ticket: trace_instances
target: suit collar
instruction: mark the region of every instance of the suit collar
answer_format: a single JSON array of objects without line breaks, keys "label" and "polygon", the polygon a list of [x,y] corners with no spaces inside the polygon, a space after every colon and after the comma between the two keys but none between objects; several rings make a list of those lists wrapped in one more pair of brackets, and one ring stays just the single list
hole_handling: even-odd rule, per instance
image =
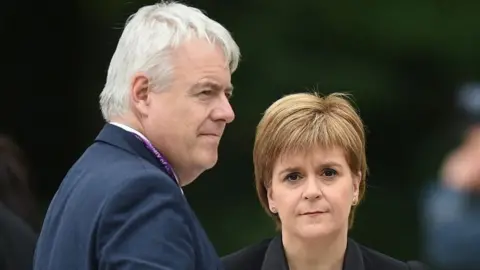
[{"label": "suit collar", "polygon": [[266,251],[264,259],[261,270],[289,270],[288,264],[286,258],[283,247],[281,236],[277,236],[272,239]]},{"label": "suit collar", "polygon": [[353,240],[349,238],[347,244],[347,249],[345,254],[344,261],[343,270],[365,270],[365,265],[363,259],[362,253],[358,244]]},{"label": "suit collar", "polygon": [[[139,156],[161,170],[167,175],[169,175],[166,171],[164,167],[158,160],[153,153],[148,150],[144,145],[142,141],[135,137],[135,135],[117,126],[107,123],[100,132],[95,141],[102,142],[109,144],[122,149],[136,156]],[[176,180],[172,179],[174,181],[178,184]]]},{"label": "suit collar", "polygon": [[[283,247],[281,236],[277,236],[272,239],[266,251],[264,259],[261,270],[289,270],[288,264],[286,258]],[[348,239],[347,245],[347,249],[345,253],[344,261],[343,266],[343,270],[365,270],[365,267],[362,254],[359,247],[357,243],[351,239]]]}]

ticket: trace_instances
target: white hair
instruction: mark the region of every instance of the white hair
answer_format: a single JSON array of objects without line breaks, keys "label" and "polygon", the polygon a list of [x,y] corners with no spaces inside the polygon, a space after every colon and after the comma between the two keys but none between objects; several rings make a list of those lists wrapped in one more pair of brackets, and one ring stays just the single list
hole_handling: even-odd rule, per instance
[{"label": "white hair", "polygon": [[120,116],[129,110],[129,93],[134,73],[143,72],[149,77],[150,84],[158,90],[166,86],[173,67],[168,59],[170,55],[169,50],[176,47],[191,37],[201,38],[221,46],[228,62],[231,74],[235,71],[238,65],[241,51],[227,29],[217,22],[208,17],[198,9],[170,1],[142,7],[134,14],[129,17],[112,58],[110,64],[105,85],[100,95],[100,105],[103,117],[107,121],[116,116]]}]

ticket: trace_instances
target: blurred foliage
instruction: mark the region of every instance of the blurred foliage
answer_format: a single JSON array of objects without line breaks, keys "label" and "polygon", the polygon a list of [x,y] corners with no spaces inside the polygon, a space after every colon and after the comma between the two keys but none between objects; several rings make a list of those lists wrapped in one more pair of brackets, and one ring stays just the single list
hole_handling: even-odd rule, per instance
[{"label": "blurred foliage", "polygon": [[[424,182],[434,180],[444,155],[455,143],[461,131],[456,117],[452,99],[457,88],[465,82],[480,79],[480,31],[476,23],[480,2],[468,1],[372,1],[366,2],[344,1],[299,1],[245,0],[239,1],[200,0],[187,2],[205,11],[231,31],[241,48],[243,56],[239,69],[233,76],[235,87],[233,103],[237,118],[228,128],[222,141],[219,164],[186,189],[187,196],[221,255],[225,254],[274,234],[274,225],[260,207],[253,185],[252,150],[255,127],[265,109],[275,100],[288,93],[316,90],[323,93],[339,91],[352,93],[367,127],[368,140],[367,147],[370,170],[366,200],[361,204],[352,236],[363,243],[398,258],[414,258],[419,256],[419,237],[417,219],[417,200]],[[63,16],[61,20],[75,22],[75,39],[69,51],[60,54],[58,58],[74,55],[75,64],[71,64],[75,71],[69,78],[73,80],[71,104],[75,105],[74,123],[64,128],[74,135],[75,144],[68,148],[59,144],[56,159],[44,160],[41,152],[50,149],[40,141],[31,143],[31,149],[39,149],[31,155],[39,176],[44,182],[38,187],[42,197],[48,202],[60,182],[61,177],[72,163],[91,142],[103,124],[98,106],[98,96],[104,83],[107,68],[126,18],[142,5],[154,2],[113,0],[101,1],[86,0],[77,2],[76,17]],[[52,39],[52,44],[61,41],[62,36]],[[62,105],[63,110],[70,111],[69,105]],[[60,162],[54,169],[48,164]]]},{"label": "blurred foliage", "polygon": [[[274,234],[274,225],[263,211],[257,199],[253,183],[253,172],[251,152],[256,124],[264,110],[275,100],[288,93],[316,90],[323,93],[339,91],[352,93],[368,129],[368,155],[370,168],[369,187],[366,199],[360,208],[356,225],[351,234],[359,241],[399,258],[418,257],[420,240],[417,223],[417,199],[424,181],[434,179],[442,156],[452,145],[453,137],[447,133],[455,122],[452,99],[455,90],[462,82],[477,79],[480,70],[474,63],[480,59],[480,33],[474,23],[480,2],[422,1],[376,1],[368,3],[349,1],[222,1],[206,0],[187,2],[198,7],[227,27],[240,45],[243,55],[241,65],[232,78],[236,88],[233,104],[238,118],[228,129],[222,142],[218,165],[185,190],[189,200],[222,255]],[[87,1],[83,3],[84,23],[97,27],[85,29],[85,41],[90,44],[88,54],[94,55],[84,78],[86,88],[93,89],[83,99],[91,112],[103,82],[107,65],[121,31],[119,27],[130,14],[147,1],[127,2],[110,0],[103,2]],[[101,121],[96,125],[85,123],[93,137],[101,125]]]}]

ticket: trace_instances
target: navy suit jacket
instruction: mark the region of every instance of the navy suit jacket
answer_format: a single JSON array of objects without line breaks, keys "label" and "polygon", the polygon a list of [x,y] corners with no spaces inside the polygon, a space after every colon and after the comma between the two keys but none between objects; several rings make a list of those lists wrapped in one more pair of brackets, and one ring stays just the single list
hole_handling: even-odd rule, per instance
[{"label": "navy suit jacket", "polygon": [[169,176],[156,158],[135,135],[111,124],[107,124],[100,133],[93,144],[85,152],[70,170],[64,179],[50,204],[36,248],[34,260],[34,270],[73,270],[77,269],[122,270],[165,270],[222,269],[221,263],[215,250],[192,210],[189,206],[177,182]]}]

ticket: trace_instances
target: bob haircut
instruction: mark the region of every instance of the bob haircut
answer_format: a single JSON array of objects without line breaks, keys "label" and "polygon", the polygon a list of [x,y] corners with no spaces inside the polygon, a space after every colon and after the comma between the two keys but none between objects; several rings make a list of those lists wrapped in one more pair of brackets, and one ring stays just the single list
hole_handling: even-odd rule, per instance
[{"label": "bob haircut", "polygon": [[[319,146],[328,148],[333,147],[339,147],[343,149],[351,171],[355,174],[361,173],[358,202],[362,201],[365,191],[365,182],[367,171],[364,124],[349,100],[347,94],[333,93],[323,97],[316,93],[297,93],[285,96],[272,104],[265,112],[257,127],[253,154],[256,188],[260,202],[269,215],[273,217],[280,228],[281,222],[277,215],[271,213],[268,205],[267,190],[271,186],[273,169],[276,161],[284,155],[288,154],[308,151],[314,147]],[[357,204],[353,205],[349,217],[349,228],[353,226],[354,215]]]}]

